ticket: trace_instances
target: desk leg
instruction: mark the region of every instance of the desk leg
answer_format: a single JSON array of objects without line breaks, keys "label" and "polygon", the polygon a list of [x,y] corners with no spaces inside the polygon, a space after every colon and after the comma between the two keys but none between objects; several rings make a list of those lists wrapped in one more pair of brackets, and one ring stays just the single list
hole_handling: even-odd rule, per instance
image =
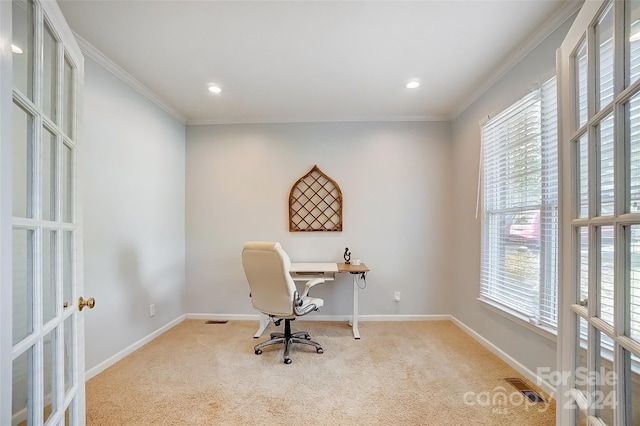
[{"label": "desk leg", "polygon": [[351,323],[352,327],[353,334],[355,339],[360,339],[360,336],[358,328],[358,296],[359,288],[357,280],[358,274],[352,274],[353,278],[353,315]]},{"label": "desk leg", "polygon": [[259,321],[260,321],[259,327],[255,335],[254,334],[254,338],[259,338],[267,327],[269,323],[269,316],[265,315],[261,313]]}]

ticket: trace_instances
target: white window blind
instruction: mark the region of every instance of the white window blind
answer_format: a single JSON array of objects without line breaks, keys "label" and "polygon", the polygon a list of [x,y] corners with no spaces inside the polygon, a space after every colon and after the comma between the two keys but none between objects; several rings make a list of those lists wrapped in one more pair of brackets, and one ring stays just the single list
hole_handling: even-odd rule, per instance
[{"label": "white window blind", "polygon": [[558,184],[556,82],[554,77],[488,122],[482,127],[483,145],[483,235],[480,297],[509,311],[525,317],[531,322],[556,328],[557,324]]}]

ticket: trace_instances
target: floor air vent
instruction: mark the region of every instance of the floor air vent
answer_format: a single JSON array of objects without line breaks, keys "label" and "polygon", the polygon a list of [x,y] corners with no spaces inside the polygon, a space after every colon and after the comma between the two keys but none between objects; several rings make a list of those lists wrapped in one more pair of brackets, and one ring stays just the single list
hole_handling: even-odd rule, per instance
[{"label": "floor air vent", "polygon": [[523,394],[531,401],[535,403],[544,403],[545,401],[537,392],[533,390],[525,383],[519,378],[506,378],[505,380],[513,386],[519,391]]},{"label": "floor air vent", "polygon": [[225,320],[208,320],[204,323],[207,324],[225,324],[229,321]]}]

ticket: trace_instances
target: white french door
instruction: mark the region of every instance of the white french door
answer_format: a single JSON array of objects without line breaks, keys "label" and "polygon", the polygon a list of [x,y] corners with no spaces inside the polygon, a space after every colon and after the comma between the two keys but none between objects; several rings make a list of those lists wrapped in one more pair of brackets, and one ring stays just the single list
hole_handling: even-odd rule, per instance
[{"label": "white french door", "polygon": [[2,103],[0,107],[2,130],[2,208],[0,212],[2,258],[0,266],[3,302],[0,323],[2,327],[2,382],[1,395],[11,395],[10,404],[1,404],[0,425],[83,425],[85,421],[84,386],[84,333],[80,297],[82,293],[82,238],[77,186],[78,154],[78,116],[83,75],[83,57],[55,1],[13,0],[0,2],[1,40],[11,40],[11,46],[4,44],[1,59]]},{"label": "white french door", "polygon": [[559,425],[640,425],[640,1],[589,0],[585,2],[558,53],[558,64],[560,91],[560,145],[562,172],[562,260],[559,368],[563,374],[559,389],[557,411]]}]

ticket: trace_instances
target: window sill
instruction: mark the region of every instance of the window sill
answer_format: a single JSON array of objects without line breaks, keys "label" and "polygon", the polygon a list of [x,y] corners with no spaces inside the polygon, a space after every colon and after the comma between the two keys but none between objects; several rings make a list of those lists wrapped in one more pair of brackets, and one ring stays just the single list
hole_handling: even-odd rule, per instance
[{"label": "window sill", "polygon": [[495,313],[518,324],[543,337],[553,342],[557,342],[557,330],[551,328],[543,325],[539,325],[531,323],[526,316],[523,315],[489,299],[480,297],[476,299],[480,301],[483,306]]}]

